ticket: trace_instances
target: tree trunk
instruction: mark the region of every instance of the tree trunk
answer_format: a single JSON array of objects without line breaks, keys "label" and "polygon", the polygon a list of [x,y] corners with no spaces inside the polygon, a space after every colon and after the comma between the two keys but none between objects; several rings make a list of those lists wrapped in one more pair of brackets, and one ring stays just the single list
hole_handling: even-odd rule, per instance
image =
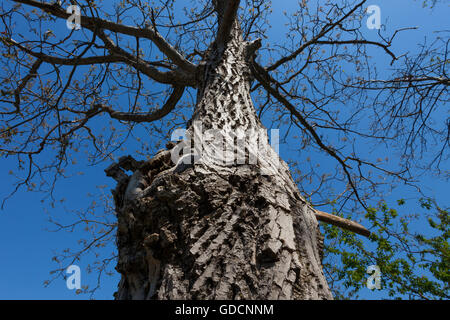
[{"label": "tree trunk", "polygon": [[[171,152],[176,153],[171,144],[149,161],[140,163],[122,162],[122,168],[135,170],[131,177],[123,176],[114,193],[118,217],[117,243],[119,254],[117,269],[122,275],[118,290],[115,294],[116,299],[333,299],[321,267],[321,239],[316,218],[312,209],[300,195],[287,166],[270,146],[266,132],[257,137],[263,127],[255,112],[250,95],[251,74],[248,66],[249,44],[243,40],[239,25],[235,21],[228,42],[212,44],[204,63],[203,76],[198,92],[197,103],[189,132],[195,141],[193,150],[196,160],[193,164],[171,163]],[[204,130],[214,133],[214,138],[199,134],[196,129],[200,124]],[[236,147],[243,133],[248,138],[243,148]],[[224,148],[231,151],[224,155],[219,152]],[[229,161],[240,156],[240,161]],[[217,7],[220,21],[221,8]]]}]

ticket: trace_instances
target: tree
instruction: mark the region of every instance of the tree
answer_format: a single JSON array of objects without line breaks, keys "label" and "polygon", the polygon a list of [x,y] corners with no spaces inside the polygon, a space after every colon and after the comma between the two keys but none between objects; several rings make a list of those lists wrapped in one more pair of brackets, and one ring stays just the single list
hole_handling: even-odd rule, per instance
[{"label": "tree", "polygon": [[[367,267],[374,264],[380,268],[381,278],[380,289],[385,288],[387,297],[401,299],[405,298],[430,300],[435,299],[449,299],[450,280],[449,221],[448,210],[441,208],[431,199],[420,199],[420,209],[426,211],[428,226],[433,232],[428,232],[412,230],[411,225],[425,214],[417,214],[401,215],[396,209],[388,207],[387,203],[381,203],[375,208],[370,208],[366,215],[367,220],[372,224],[370,241],[376,248],[371,248],[365,244],[352,233],[340,230],[334,226],[323,225],[326,229],[326,235],[330,240],[325,250],[327,254],[324,261],[324,267],[329,273],[327,277],[335,297],[343,299],[355,298],[366,285]],[[406,201],[402,199],[398,201],[398,206],[403,207]]]},{"label": "tree", "polygon": [[[70,1],[81,10],[80,28],[60,34],[49,27],[59,20],[72,19],[63,2],[47,3],[34,0],[16,0],[14,6],[4,5],[1,16],[5,30],[2,36],[2,146],[0,150],[4,156],[15,157],[25,173],[16,185],[53,192],[56,178],[63,176],[75,153],[89,143],[93,163],[112,158],[130,136],[147,131],[153,137],[160,135],[168,141],[168,134],[182,125],[187,128],[183,141],[168,145],[152,158],[144,141],[142,153],[147,159],[139,161],[130,156],[121,158],[105,171],[118,182],[114,193],[114,223],[83,218],[79,222],[103,226],[85,250],[108,239],[117,230],[117,270],[122,276],[116,299],[240,299],[331,299],[332,295],[322,269],[322,242],[317,220],[321,219],[368,235],[359,224],[316,210],[319,206],[334,203],[339,211],[369,208],[367,202],[394,180],[413,185],[412,169],[440,169],[447,154],[449,124],[433,122],[435,110],[448,99],[447,54],[448,40],[440,38],[417,54],[397,55],[391,50],[395,37],[405,29],[397,30],[390,37],[379,32],[377,40],[368,39],[362,30],[366,1],[299,2],[297,11],[291,13],[287,42],[275,45],[262,41],[269,23],[271,4],[257,0],[242,2],[235,0],[199,1],[184,11],[186,18],[178,22],[180,9],[174,1],[156,1],[122,0],[111,6],[94,1]],[[321,151],[337,163],[333,173],[318,174],[316,165],[307,173],[301,160],[291,164],[299,180],[294,180],[288,167],[271,146],[262,121],[268,114],[274,125],[284,123],[298,130],[299,150]],[[374,160],[357,149],[363,141],[402,149],[400,161],[394,166],[383,159]],[[386,78],[379,78],[371,66],[368,49],[385,53],[396,69]],[[424,152],[431,138],[438,144],[433,158],[423,167]],[[25,35],[14,31],[21,21],[30,26]],[[117,97],[126,97],[127,106]],[[181,107],[195,106],[192,112]],[[175,157],[182,148],[184,157]],[[104,126],[108,118],[116,122]]]}]

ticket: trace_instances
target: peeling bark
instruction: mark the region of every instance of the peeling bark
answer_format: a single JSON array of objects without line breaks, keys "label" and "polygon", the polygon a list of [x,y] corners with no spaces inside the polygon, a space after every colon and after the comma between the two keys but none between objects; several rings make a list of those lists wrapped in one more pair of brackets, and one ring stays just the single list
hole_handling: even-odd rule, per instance
[{"label": "peeling bark", "polygon": [[223,138],[219,143],[199,139],[203,148],[200,159],[191,165],[173,164],[170,157],[171,145],[148,162],[140,162],[131,177],[123,177],[124,172],[112,170],[119,181],[114,195],[118,216],[117,245],[120,253],[116,269],[123,275],[115,299],[333,299],[321,267],[321,239],[314,211],[300,195],[287,166],[270,146],[266,135],[259,140],[251,140],[245,147],[246,160],[250,159],[253,152],[258,152],[257,163],[236,164],[221,161],[214,152],[225,145],[233,146],[236,140],[235,132],[257,133],[263,127],[255,112],[250,95],[251,72],[248,63],[248,50],[255,50],[255,44],[244,42],[238,24],[235,20],[227,43],[213,43],[203,65],[196,106],[190,131],[194,136],[194,123],[199,121],[205,129],[215,129]]}]

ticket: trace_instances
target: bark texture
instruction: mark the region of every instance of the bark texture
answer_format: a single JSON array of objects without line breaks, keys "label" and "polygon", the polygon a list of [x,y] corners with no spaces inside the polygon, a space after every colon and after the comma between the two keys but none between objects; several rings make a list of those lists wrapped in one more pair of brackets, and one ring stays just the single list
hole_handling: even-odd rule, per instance
[{"label": "bark texture", "polygon": [[[114,195],[118,216],[117,242],[119,253],[117,270],[123,275],[115,299],[333,299],[321,267],[321,239],[314,211],[300,195],[287,166],[269,145],[267,134],[246,142],[242,150],[243,162],[223,160],[217,150],[236,146],[240,132],[252,137],[263,127],[255,112],[250,95],[251,73],[247,62],[252,51],[252,45],[243,41],[239,25],[234,22],[229,39],[213,43],[203,65],[196,106],[190,131],[192,136],[197,136],[194,131],[195,123],[200,123],[203,129],[216,130],[215,140],[201,136],[193,148],[197,161],[191,165],[171,162],[171,150],[175,146],[170,144],[149,161],[137,162],[126,157],[106,171],[119,181]],[[134,171],[129,178],[123,170]],[[257,163],[250,162],[257,152]],[[227,155],[233,160],[233,151]],[[217,6],[218,11],[226,9]]]}]

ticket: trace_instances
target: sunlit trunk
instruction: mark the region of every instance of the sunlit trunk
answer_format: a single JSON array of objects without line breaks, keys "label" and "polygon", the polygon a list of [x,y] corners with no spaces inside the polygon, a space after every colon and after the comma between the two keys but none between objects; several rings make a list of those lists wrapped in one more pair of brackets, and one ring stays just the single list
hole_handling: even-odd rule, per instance
[{"label": "sunlit trunk", "polygon": [[[321,242],[316,219],[313,212],[300,195],[287,166],[269,144],[266,134],[256,136],[263,127],[256,114],[250,95],[250,72],[247,62],[247,44],[243,39],[239,26],[236,22],[226,46],[212,45],[204,62],[203,82],[199,88],[196,107],[189,131],[194,138],[194,125],[202,130],[195,130],[196,162],[192,165],[173,164],[170,151],[160,153],[117,187],[115,197],[119,221],[117,242],[119,253],[118,271],[123,275],[116,295],[116,299],[332,299],[331,294],[322,271],[320,250]],[[228,152],[223,155],[223,145]]]}]

